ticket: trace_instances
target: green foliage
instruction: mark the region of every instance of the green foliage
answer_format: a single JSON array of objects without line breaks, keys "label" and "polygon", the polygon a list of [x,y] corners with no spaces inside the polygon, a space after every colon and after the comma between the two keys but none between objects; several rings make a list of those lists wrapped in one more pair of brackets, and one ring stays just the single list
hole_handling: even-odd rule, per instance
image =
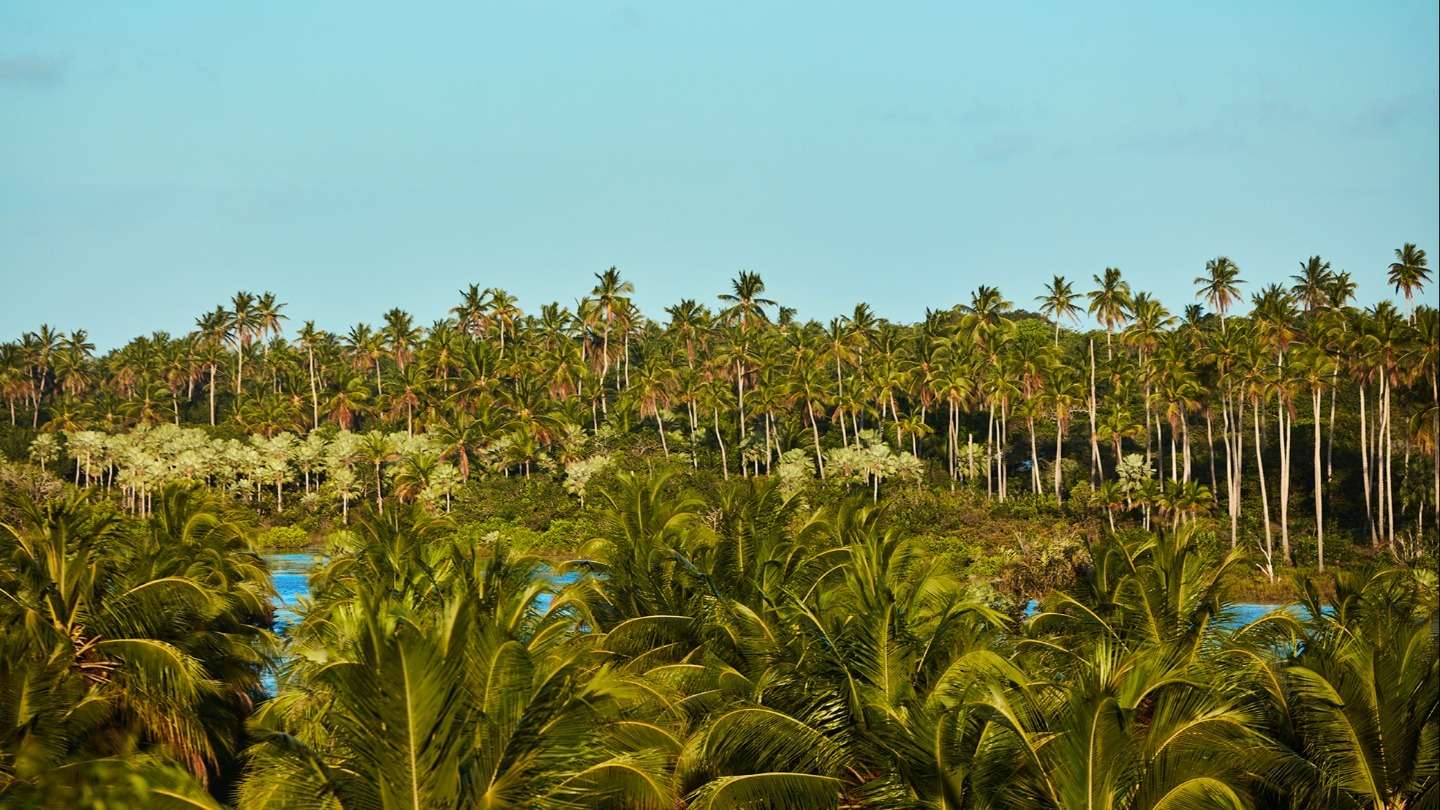
[{"label": "green foliage", "polygon": [[0,804],[50,806],[69,801],[107,801],[122,807],[130,796],[138,805],[184,805],[198,793],[191,806],[214,806],[195,784],[224,785],[237,774],[243,722],[260,694],[260,675],[275,647],[267,629],[272,591],[267,570],[252,548],[244,525],[232,521],[218,502],[197,489],[175,487],[160,493],[151,517],[143,521],[126,520],[75,495],[39,502],[11,492],[10,508],[17,517],[0,528],[0,660]]},{"label": "green foliage", "polygon": [[274,526],[262,530],[256,534],[256,547],[266,552],[302,550],[313,545],[309,532],[299,526]]},{"label": "green foliage", "polygon": [[[289,628],[277,693],[249,715],[270,640],[255,623],[266,613],[270,582],[244,531],[196,489],[167,488],[143,523],[76,499],[20,504],[0,563],[1,615],[0,802],[17,806],[216,806],[201,781],[244,808],[449,807],[955,807],[959,808],[1420,807],[1435,790],[1440,671],[1432,633],[1437,614],[1434,574],[1390,566],[1299,582],[1301,605],[1238,625],[1229,585],[1248,560],[1211,531],[1123,532],[1086,539],[1058,520],[1046,530],[1008,536],[1009,556],[959,536],[977,495],[926,491],[872,505],[867,493],[808,506],[773,478],[735,478],[696,492],[674,468],[648,473],[619,472],[591,509],[551,521],[544,532],[500,517],[462,524],[417,502],[358,507],[351,528],[332,533],[298,623]],[[571,544],[589,537],[581,559],[560,567],[514,550]],[[1040,596],[1032,616],[1003,591]],[[912,538],[909,527],[929,524],[937,533]]]}]

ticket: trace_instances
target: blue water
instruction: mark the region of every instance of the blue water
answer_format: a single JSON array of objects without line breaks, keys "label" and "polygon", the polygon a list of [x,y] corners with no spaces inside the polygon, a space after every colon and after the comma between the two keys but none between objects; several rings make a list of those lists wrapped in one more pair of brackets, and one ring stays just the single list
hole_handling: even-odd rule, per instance
[{"label": "blue water", "polygon": [[274,630],[282,633],[297,620],[301,600],[309,596],[308,576],[310,571],[320,560],[319,555],[311,553],[266,554],[265,559],[269,565],[277,594]]},{"label": "blue water", "polygon": [[[322,560],[319,554],[305,552],[266,555],[265,559],[270,566],[278,597],[276,602],[275,631],[282,633],[298,619],[302,601],[309,596],[308,573]],[[1260,603],[1237,603],[1232,606],[1232,616],[1223,624],[1234,627],[1243,626],[1268,613],[1283,607],[1298,618],[1308,618],[1302,607],[1294,604],[1286,606]],[[578,579],[578,573],[569,572],[551,577],[554,584],[561,585],[572,583]],[[1026,604],[1026,615],[1033,614],[1038,608],[1038,601],[1032,600]],[[549,595],[541,596],[541,609],[548,605]]]},{"label": "blue water", "polygon": [[[309,597],[308,575],[313,568],[323,561],[320,554],[306,552],[271,554],[264,557],[270,567],[277,596],[274,630],[281,633],[298,620],[303,600]],[[579,574],[575,572],[567,572],[550,576],[551,583],[558,585],[570,584],[578,580]],[[542,610],[548,605],[549,595],[543,595],[538,601]]]},{"label": "blue water", "polygon": [[[1235,603],[1230,605],[1229,616],[1223,621],[1219,622],[1219,626],[1227,628],[1240,628],[1265,615],[1282,608],[1299,620],[1308,619],[1310,614],[1299,604],[1285,605],[1257,603]],[[1039,601],[1032,599],[1026,603],[1024,613],[1027,618],[1039,610]]]}]

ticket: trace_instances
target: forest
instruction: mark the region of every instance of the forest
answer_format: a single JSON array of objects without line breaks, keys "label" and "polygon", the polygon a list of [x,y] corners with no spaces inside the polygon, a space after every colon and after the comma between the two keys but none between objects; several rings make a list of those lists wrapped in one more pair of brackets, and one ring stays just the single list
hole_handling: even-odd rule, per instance
[{"label": "forest", "polygon": [[[597,273],[588,296],[526,313],[506,290],[469,285],[428,328],[400,308],[336,333],[291,317],[277,294],[238,292],[179,336],[159,331],[101,353],[83,330],[42,325],[0,346],[0,491],[0,806],[326,808],[1371,808],[1440,807],[1436,563],[1440,521],[1440,331],[1425,251],[1407,243],[1376,267],[1396,299],[1358,308],[1355,279],[1315,256],[1274,280],[1250,280],[1224,255],[1196,269],[1193,301],[1176,313],[1108,267],[1083,284],[1057,276],[1020,306],[991,285],[912,324],[886,321],[864,304],[822,323],[768,297],[761,275],[742,270],[710,304],[685,299],[648,318],[616,267]],[[303,550],[319,559],[294,623],[277,620],[270,553]]]}]

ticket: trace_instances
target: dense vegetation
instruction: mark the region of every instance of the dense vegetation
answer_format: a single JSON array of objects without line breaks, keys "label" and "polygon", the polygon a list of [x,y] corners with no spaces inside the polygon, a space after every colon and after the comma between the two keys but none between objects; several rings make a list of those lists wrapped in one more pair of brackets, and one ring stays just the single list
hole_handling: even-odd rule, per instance
[{"label": "dense vegetation", "polygon": [[[198,779],[243,808],[680,807],[1431,808],[1437,797],[1436,578],[1426,570],[1383,567],[1333,574],[1329,599],[1307,590],[1300,606],[1238,625],[1224,583],[1244,553],[1199,545],[1192,530],[1107,535],[1076,557],[1071,581],[1023,619],[1007,616],[943,571],[892,526],[886,507],[855,498],[809,509],[769,479],[732,480],[703,495],[689,491],[675,474],[621,475],[602,494],[604,518],[586,556],[556,579],[541,561],[470,541],[447,519],[411,505],[365,510],[312,579],[315,600],[291,634],[277,696],[261,704],[242,733],[232,722],[258,695],[255,660],[268,638],[252,617],[263,578],[229,526],[195,490],[166,489],[149,519],[118,522],[75,498],[22,507],[11,536],[19,549],[0,570],[7,651],[0,745],[0,801],[20,807],[108,797],[117,805],[212,806]],[[233,795],[233,753],[243,744],[247,755]]]},{"label": "dense vegetation", "polygon": [[[562,479],[582,500],[588,480],[614,461],[666,457],[727,477],[777,473],[796,487],[809,478],[867,484],[878,499],[883,481],[907,479],[981,492],[998,503],[1023,497],[1107,515],[1134,511],[1148,528],[1156,511],[1171,524],[1218,510],[1231,543],[1256,548],[1270,577],[1287,564],[1325,566],[1327,535],[1413,557],[1433,542],[1440,487],[1436,309],[1413,304],[1430,276],[1425,252],[1408,244],[1397,251],[1387,274],[1408,311],[1383,302],[1363,311],[1350,306],[1355,283],[1316,256],[1301,263],[1288,288],[1274,283],[1255,291],[1248,316],[1235,313],[1244,280],[1225,256],[1206,263],[1194,304],[1178,319],[1150,294],[1132,291],[1115,268],[1106,268],[1086,294],[1058,276],[1037,299],[1043,317],[1014,309],[997,288],[980,287],[968,304],[929,312],[923,322],[904,326],[877,319],[864,304],[826,324],[794,321],[794,312],[766,298],[760,276],[741,272],[717,314],[689,299],[667,309],[665,323],[647,319],[632,304],[633,289],[612,267],[573,312],[554,303],[526,316],[504,290],[469,287],[449,317],[421,329],[407,312],[390,310],[379,329],[360,323],[341,337],[306,322],[291,341],[282,337],[283,305],[273,295],[238,294],[180,338],[157,332],[97,358],[83,330],[63,334],[45,325],[0,348],[0,387],[14,428],[7,439],[9,453],[64,468],[73,483],[119,488],[133,512],[144,514],[157,487],[174,480],[203,481],[283,513],[288,491],[304,499],[303,515],[346,519],[353,500],[420,500],[449,509],[457,493],[487,474]],[[1085,305],[1104,333],[1066,330]]]},{"label": "dense vegetation", "polygon": [[[85,334],[43,327],[1,347],[0,492],[0,804],[7,806],[934,808],[1438,807],[1436,521],[1440,492],[1440,317],[1415,301],[1430,276],[1424,251],[1404,245],[1387,274],[1405,304],[1354,308],[1351,277],[1311,257],[1287,284],[1263,286],[1242,315],[1239,268],[1223,256],[1206,264],[1194,304],[1178,317],[1108,267],[1084,294],[1057,276],[1027,313],[989,286],[914,325],[883,322],[864,305],[826,324],[797,321],[753,273],[739,273],[717,312],[685,300],[648,321],[613,267],[572,312],[556,304],[526,316],[504,290],[468,288],[450,316],[422,329],[402,310],[338,336],[307,323],[288,341],[278,298],[240,293],[181,338],[157,332],[97,357]],[[301,620],[277,637],[263,551],[324,546]],[[1296,603],[1255,620],[1234,610],[1255,589]],[[1101,329],[1067,329],[1085,311]]]}]

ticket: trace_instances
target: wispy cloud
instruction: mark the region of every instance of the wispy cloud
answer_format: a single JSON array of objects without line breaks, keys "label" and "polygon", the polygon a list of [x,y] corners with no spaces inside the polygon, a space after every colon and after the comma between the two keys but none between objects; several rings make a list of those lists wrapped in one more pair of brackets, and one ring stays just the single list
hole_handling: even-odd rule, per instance
[{"label": "wispy cloud", "polygon": [[68,66],[69,59],[63,56],[42,54],[9,57],[0,56],[0,85],[22,86],[44,88],[55,87],[63,82]]}]

